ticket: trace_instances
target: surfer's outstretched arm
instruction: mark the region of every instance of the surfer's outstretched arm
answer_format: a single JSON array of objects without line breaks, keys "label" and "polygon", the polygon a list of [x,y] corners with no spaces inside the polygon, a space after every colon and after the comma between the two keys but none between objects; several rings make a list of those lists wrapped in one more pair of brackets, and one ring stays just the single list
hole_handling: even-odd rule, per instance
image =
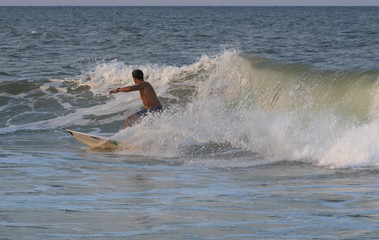
[{"label": "surfer's outstretched arm", "polygon": [[112,95],[110,94],[121,92],[126,92],[137,91],[143,89],[144,86],[141,84],[137,84],[139,85],[130,86],[114,89],[111,90],[109,94]]}]

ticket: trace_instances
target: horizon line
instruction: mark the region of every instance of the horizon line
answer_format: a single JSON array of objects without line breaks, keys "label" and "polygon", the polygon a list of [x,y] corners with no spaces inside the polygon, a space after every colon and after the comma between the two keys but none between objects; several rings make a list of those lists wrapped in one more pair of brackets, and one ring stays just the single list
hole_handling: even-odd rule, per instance
[{"label": "horizon line", "polygon": [[379,5],[0,5],[0,7],[379,7]]}]

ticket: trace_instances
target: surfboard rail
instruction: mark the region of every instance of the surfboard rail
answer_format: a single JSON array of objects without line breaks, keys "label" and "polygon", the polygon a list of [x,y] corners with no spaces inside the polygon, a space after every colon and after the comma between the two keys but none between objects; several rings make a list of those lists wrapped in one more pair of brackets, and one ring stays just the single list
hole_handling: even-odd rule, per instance
[{"label": "surfboard rail", "polygon": [[123,145],[119,142],[118,141],[103,137],[94,135],[66,129],[67,132],[71,134],[74,138],[87,145],[96,148],[113,149],[122,148]]}]

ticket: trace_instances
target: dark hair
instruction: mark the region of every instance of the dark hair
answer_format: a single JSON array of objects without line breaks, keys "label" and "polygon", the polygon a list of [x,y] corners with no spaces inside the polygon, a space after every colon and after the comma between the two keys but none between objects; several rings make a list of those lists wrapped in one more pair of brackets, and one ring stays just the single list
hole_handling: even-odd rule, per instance
[{"label": "dark hair", "polygon": [[135,70],[132,72],[132,76],[137,79],[142,80],[144,80],[143,72],[142,71],[137,69],[138,70]]}]

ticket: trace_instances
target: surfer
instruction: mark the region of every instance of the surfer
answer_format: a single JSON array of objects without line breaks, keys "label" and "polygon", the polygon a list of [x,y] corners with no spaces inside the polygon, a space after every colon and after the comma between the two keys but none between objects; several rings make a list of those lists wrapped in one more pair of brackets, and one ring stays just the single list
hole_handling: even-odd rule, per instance
[{"label": "surfer", "polygon": [[123,129],[127,127],[131,126],[137,121],[141,120],[141,118],[145,116],[149,113],[158,113],[163,111],[162,105],[157,96],[155,91],[149,82],[144,82],[144,76],[142,71],[137,69],[132,72],[132,76],[134,81],[136,85],[123,87],[122,88],[112,89],[110,92],[110,94],[121,92],[139,91],[142,102],[146,108],[126,118],[125,122],[123,126]]}]

